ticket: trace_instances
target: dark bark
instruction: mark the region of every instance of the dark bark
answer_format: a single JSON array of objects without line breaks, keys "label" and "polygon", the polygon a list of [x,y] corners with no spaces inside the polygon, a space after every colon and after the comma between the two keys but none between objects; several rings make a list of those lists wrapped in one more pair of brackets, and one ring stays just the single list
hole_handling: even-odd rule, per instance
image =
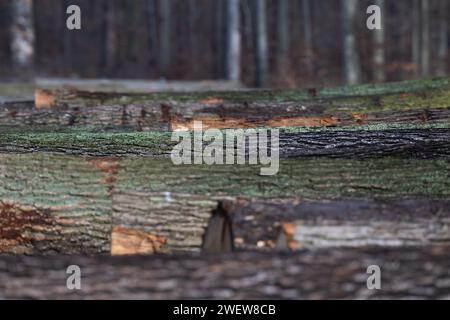
[{"label": "dark bark", "polygon": [[[388,299],[408,298],[448,299],[450,288],[450,247],[426,247],[419,249],[412,248],[344,249],[335,249],[276,254],[244,253],[230,255],[151,257],[54,257],[50,258],[36,257],[0,257],[0,297],[7,299],[208,299]],[[67,267],[74,264],[80,266],[82,291],[67,290],[66,283],[68,276],[66,272]],[[368,290],[366,282],[369,276],[366,271],[369,265],[380,265],[382,290]]]},{"label": "dark bark", "polygon": [[[438,201],[423,199],[395,200],[340,200],[316,202],[310,201],[282,200],[251,201],[242,199],[233,201],[221,201],[210,222],[205,236],[210,241],[204,243],[204,251],[228,251],[230,247],[248,250],[298,249],[305,248],[338,247],[390,246],[414,246],[438,244],[450,244],[450,202],[446,200]],[[219,226],[227,235],[217,232]]]},{"label": "dark bark", "polygon": [[[358,131],[354,130],[347,131],[330,129],[313,132],[281,131],[279,135],[279,158],[303,158],[314,157],[335,158],[370,159],[386,157],[432,159],[450,159],[450,129],[402,129]],[[39,127],[31,127],[26,130],[6,128],[0,128],[0,153],[16,153],[47,152],[76,155],[91,156],[107,156],[122,157],[136,155],[141,155],[151,157],[168,157],[176,143],[171,140],[171,133],[150,132],[146,133],[127,132],[134,127],[118,127],[111,126],[102,128],[82,128],[66,131],[57,127],[39,131]],[[245,146],[245,155],[249,155],[248,139]],[[164,123],[160,122],[163,129]],[[270,145],[266,148],[270,151]]]}]

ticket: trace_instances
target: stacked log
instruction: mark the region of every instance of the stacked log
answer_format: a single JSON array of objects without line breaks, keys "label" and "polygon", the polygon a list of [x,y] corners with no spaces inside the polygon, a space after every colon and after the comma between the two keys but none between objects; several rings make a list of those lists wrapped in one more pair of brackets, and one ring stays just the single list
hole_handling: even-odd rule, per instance
[{"label": "stacked log", "polygon": [[[0,297],[48,298],[60,293],[58,269],[72,260],[59,255],[91,255],[75,259],[90,270],[88,290],[72,297],[109,298],[137,297],[154,298],[336,298],[431,297],[444,298],[450,275],[446,273],[450,241],[450,79],[429,80],[331,89],[296,91],[270,91],[258,90],[202,92],[122,92],[49,86],[37,89],[34,101],[8,101],[0,105],[0,253],[14,256],[0,256]],[[218,129],[226,135],[227,129],[279,129],[279,170],[275,176],[260,175],[261,165],[175,165],[169,157],[175,145],[171,133],[193,129],[196,122],[201,122],[204,129]],[[369,260],[377,261],[386,271],[387,289],[379,294],[360,289],[361,279]],[[118,281],[132,270],[141,272],[142,276],[120,287],[97,290],[103,276],[95,272],[101,268],[113,268]],[[423,290],[420,271],[428,261],[432,265],[427,290]],[[233,283],[247,283],[251,273],[266,276],[254,287],[244,288]],[[320,276],[332,277],[341,270],[346,270],[336,285],[321,283]],[[35,276],[50,290],[35,291]],[[24,272],[17,276],[11,269],[14,264],[23,265]],[[25,254],[52,256],[48,258],[24,258]],[[109,255],[137,255],[141,257],[108,258]],[[147,283],[136,291],[132,283]],[[164,283],[172,283],[171,288],[161,289]],[[343,289],[348,282],[352,284],[347,292]],[[208,297],[198,292],[210,292]]]}]

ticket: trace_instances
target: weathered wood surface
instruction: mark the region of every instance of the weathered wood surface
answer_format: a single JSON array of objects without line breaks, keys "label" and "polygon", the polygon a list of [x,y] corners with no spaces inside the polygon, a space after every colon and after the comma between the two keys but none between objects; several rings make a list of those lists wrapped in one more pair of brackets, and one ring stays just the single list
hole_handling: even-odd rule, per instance
[{"label": "weathered wood surface", "polygon": [[337,247],[392,246],[414,246],[438,244],[450,245],[450,200],[411,199],[399,200],[339,200],[315,202],[287,199],[256,201],[238,199],[232,201],[228,200],[220,202],[210,222],[205,237],[205,251],[229,251],[230,246],[237,249],[256,250],[289,249],[296,250],[304,248]]},{"label": "weathered wood surface", "polygon": [[[385,123],[421,123],[446,122],[450,119],[449,90],[437,89],[426,94],[415,92],[407,94],[390,94],[382,96],[339,97],[317,100],[309,100],[299,99],[286,93],[274,94],[246,91],[222,93],[217,92],[206,94],[168,94],[129,95],[117,93],[109,94],[57,90],[53,91],[38,91],[36,97],[37,115],[44,113],[43,109],[54,109],[52,115],[60,113],[71,115],[74,124],[95,124],[107,119],[109,123],[135,125],[139,130],[148,131],[162,122],[167,125],[168,130],[188,130],[194,128],[194,121],[202,121],[204,128],[238,128],[300,126],[338,126]],[[32,113],[30,119],[36,118]]]},{"label": "weathered wood surface", "polygon": [[54,161],[50,158],[46,161],[40,156],[24,158],[20,157],[1,157],[0,166],[0,252],[35,254],[43,253],[48,254],[55,254],[59,253],[70,254],[81,253],[85,254],[106,253],[110,252],[111,232],[111,202],[108,187],[108,174],[103,172],[102,161],[67,158]]},{"label": "weathered wood surface", "polygon": [[281,161],[279,174],[275,176],[261,176],[259,166],[237,165],[222,166],[192,165],[174,166],[169,159],[159,159],[135,157],[119,158],[91,158],[34,153],[21,155],[13,154],[0,154],[0,186],[1,216],[10,217],[0,221],[2,233],[1,251],[13,253],[139,253],[200,251],[203,244],[203,235],[210,219],[212,211],[216,209],[220,200],[249,199],[297,198],[301,200],[370,199],[376,198],[387,199],[412,198],[446,199],[450,197],[449,160],[380,159],[362,160],[317,158]]},{"label": "weathered wood surface", "polygon": [[[298,158],[318,156],[333,158],[376,158],[390,156],[409,158],[435,158],[450,159],[450,126],[445,124],[432,126],[408,126],[397,128],[369,126],[357,131],[357,127],[338,130],[334,129],[306,130],[299,128],[292,128],[279,131],[279,157],[284,158]],[[0,127],[0,153],[25,153],[41,151],[65,154],[91,156],[111,156],[118,157],[130,155],[155,156],[169,157],[175,145],[179,143],[179,138],[172,141],[172,133],[156,132],[126,132],[133,129],[126,127],[86,128],[80,127],[72,130],[50,129],[45,130],[34,127],[29,127],[25,130]],[[249,148],[247,140],[246,153],[248,157]],[[265,136],[269,132],[259,132]],[[226,131],[222,132],[226,137]],[[270,133],[268,138],[270,142]]]},{"label": "weathered wood surface", "polygon": [[36,90],[36,107],[10,104],[0,106],[0,124],[19,126],[35,124],[46,125],[128,125],[139,131],[192,129],[195,121],[202,121],[205,128],[237,128],[262,127],[306,126],[310,127],[359,125],[389,123],[447,123],[450,118],[450,79],[441,79],[418,82],[407,82],[384,85],[301,91],[256,91],[248,90],[221,92],[170,93],[164,92],[144,94],[112,92],[93,92],[62,89]]},{"label": "weathered wood surface", "polygon": [[[44,257],[0,256],[0,298],[9,299],[212,299],[394,299],[402,298],[450,299],[450,247],[425,247],[419,248],[336,249],[270,254],[245,252],[231,255],[127,257]],[[67,276],[66,270],[69,265],[78,265],[81,269],[81,290],[68,290],[66,286]],[[381,270],[381,290],[368,290],[366,282],[368,278],[367,269],[369,265],[378,265]]]}]

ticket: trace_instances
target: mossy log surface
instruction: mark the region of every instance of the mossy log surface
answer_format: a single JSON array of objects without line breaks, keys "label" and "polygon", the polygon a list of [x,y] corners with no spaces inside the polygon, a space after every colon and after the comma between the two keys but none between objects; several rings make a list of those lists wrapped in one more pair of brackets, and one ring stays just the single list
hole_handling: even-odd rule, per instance
[{"label": "mossy log surface", "polygon": [[[5,102],[0,105],[0,211],[5,219],[1,220],[0,251],[9,253],[130,254],[166,253],[207,250],[227,251],[240,248],[269,249],[310,244],[315,248],[327,225],[315,223],[318,229],[306,239],[304,232],[296,232],[298,209],[300,222],[304,218],[295,201],[335,202],[337,208],[353,208],[360,213],[365,205],[378,212],[388,211],[410,213],[410,207],[391,203],[395,201],[418,201],[418,207],[430,200],[421,213],[430,214],[450,197],[450,79],[434,79],[423,81],[329,89],[312,89],[304,91],[243,91],[180,93],[149,93],[91,92],[68,89],[37,90],[35,105],[27,101]],[[172,131],[190,130],[197,119],[202,121],[203,129],[220,128],[280,127],[280,170],[276,176],[260,176],[261,166],[239,165],[173,165],[168,156],[177,142],[171,141]],[[266,237],[255,232],[255,238],[247,239],[241,231],[248,226],[230,213],[223,219],[217,219],[217,213],[222,210],[218,203],[246,201],[268,203],[281,200],[288,201],[280,210],[293,213],[284,231]],[[386,221],[372,221],[363,214],[358,216],[365,223],[371,221],[373,229],[362,236],[378,233],[378,226],[388,234],[379,244],[388,245],[399,243],[411,245],[431,243],[448,240],[442,232],[447,226],[445,209],[443,215],[426,224],[418,213],[417,220],[406,222],[395,220],[396,216],[388,217],[401,224],[397,231],[385,225]],[[274,218],[263,220],[274,226],[284,225],[285,219],[278,219],[277,209],[272,209]],[[367,242],[341,238],[340,246],[360,246]],[[351,220],[347,226],[355,236],[362,232],[358,222]],[[391,201],[387,207],[370,201]],[[322,238],[323,247],[334,241]],[[260,220],[261,230],[268,227]],[[362,206],[351,201],[362,201]]]},{"label": "mossy log surface", "polygon": [[[450,126],[444,124],[431,126],[383,126],[369,126],[357,131],[355,127],[343,128],[342,130],[328,129],[305,130],[293,128],[282,129],[279,134],[279,154],[281,158],[297,158],[317,156],[335,158],[376,158],[390,156],[409,158],[435,158],[450,159]],[[112,156],[117,157],[131,155],[138,155],[158,157],[168,157],[174,148],[181,140],[177,137],[173,142],[171,133],[159,132],[126,132],[130,129],[126,127],[113,127],[101,129],[88,127],[69,130],[57,130],[27,128],[26,130],[6,128],[2,127],[0,131],[0,153],[26,153],[40,151],[66,154],[90,156]],[[226,141],[226,130],[223,130],[223,142]],[[262,131],[258,133],[267,137],[268,132]],[[222,154],[226,153],[224,142]],[[246,152],[247,156],[249,149],[247,141]],[[209,144],[205,142],[204,147]]]},{"label": "mossy log surface", "polygon": [[6,154],[0,155],[0,214],[9,218],[0,220],[2,235],[0,251],[14,253],[106,253],[121,254],[188,251],[200,251],[203,244],[203,237],[213,212],[221,200],[291,198],[320,201],[342,199],[394,199],[407,198],[450,199],[450,162],[446,160],[421,160],[392,158],[363,160],[315,158],[281,161],[279,174],[275,176],[260,176],[260,166],[238,165],[211,166],[203,165],[186,165],[176,166],[168,159],[158,159],[137,157],[115,158],[91,158],[35,153],[22,155]]},{"label": "mossy log surface", "polygon": [[202,121],[205,128],[234,128],[304,126],[311,127],[361,125],[387,123],[444,123],[450,121],[450,80],[445,78],[425,81],[394,83],[379,85],[303,91],[276,91],[247,90],[223,92],[165,93],[134,94],[115,92],[94,92],[60,89],[38,90],[36,94],[36,106],[8,103],[0,107],[0,125],[12,125],[16,126],[33,125],[128,125],[139,131],[192,129],[195,121]]},{"label": "mossy log surface", "polygon": [[[209,299],[389,299],[401,298],[450,299],[450,247],[424,247],[414,248],[333,249],[271,254],[249,252],[221,255],[188,256],[118,257],[44,257],[0,256],[0,298],[9,299]],[[68,290],[66,286],[67,277],[66,268],[71,265],[79,265],[82,273],[81,290]],[[382,274],[382,290],[368,290],[366,282],[368,278],[367,269],[371,264],[380,266]]]}]

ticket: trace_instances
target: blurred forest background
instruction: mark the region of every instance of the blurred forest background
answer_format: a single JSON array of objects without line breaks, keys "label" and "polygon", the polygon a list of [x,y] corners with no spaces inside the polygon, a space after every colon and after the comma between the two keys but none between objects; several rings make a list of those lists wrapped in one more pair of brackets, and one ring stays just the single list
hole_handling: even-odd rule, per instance
[{"label": "blurred forest background", "polygon": [[[0,0],[0,80],[11,80],[35,75],[48,77],[116,78],[166,79],[187,80],[217,79],[238,80],[250,87],[284,87],[291,88],[406,79],[447,74],[449,70],[448,45],[448,24],[450,1],[444,0],[166,0]],[[367,30],[367,7],[372,4],[378,4],[383,10],[383,31]],[[80,5],[82,13],[82,30],[69,31],[66,27],[66,8],[73,4]]]}]

